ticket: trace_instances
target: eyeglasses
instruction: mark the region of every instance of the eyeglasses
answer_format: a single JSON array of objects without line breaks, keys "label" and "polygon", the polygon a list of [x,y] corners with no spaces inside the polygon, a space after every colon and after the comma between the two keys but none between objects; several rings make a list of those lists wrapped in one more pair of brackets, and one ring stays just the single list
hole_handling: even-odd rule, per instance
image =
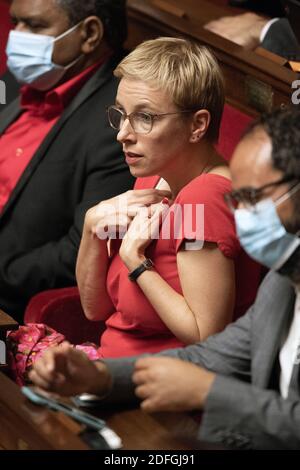
[{"label": "eyeglasses", "polygon": [[261,199],[264,194],[265,190],[269,188],[275,187],[288,182],[297,181],[296,186],[298,186],[298,181],[293,177],[286,177],[277,181],[269,183],[265,185],[258,188],[246,187],[226,193],[224,196],[225,201],[231,211],[234,212],[239,204],[241,204],[248,209],[255,210],[255,206]]},{"label": "eyeglasses", "polygon": [[176,112],[168,113],[154,114],[143,112],[134,112],[130,114],[127,114],[116,106],[112,105],[113,106],[108,107],[107,111],[109,123],[112,128],[119,131],[122,127],[126,119],[128,119],[132,128],[135,133],[140,134],[147,134],[151,132],[153,127],[154,121],[162,117],[166,116],[179,114],[186,113],[191,113],[195,110],[185,110]]}]

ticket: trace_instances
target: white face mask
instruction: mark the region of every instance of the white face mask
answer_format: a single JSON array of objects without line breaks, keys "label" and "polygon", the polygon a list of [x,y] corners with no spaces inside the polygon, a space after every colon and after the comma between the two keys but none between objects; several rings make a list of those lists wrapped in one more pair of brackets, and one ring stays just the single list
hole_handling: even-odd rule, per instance
[{"label": "white face mask", "polygon": [[291,234],[287,232],[280,219],[275,208],[287,199],[300,190],[300,183],[299,183],[275,202],[270,198],[264,200],[256,204],[255,209],[236,209],[234,213],[237,231],[238,236],[241,244],[250,257],[271,269],[276,270],[280,269],[300,245],[300,240],[297,234]]},{"label": "white face mask", "polygon": [[56,65],[52,61],[54,46],[56,42],[72,32],[79,26],[80,22],[56,38],[51,36],[22,32],[12,30],[9,35],[6,52],[8,58],[7,65],[10,71],[20,83],[29,85],[38,90],[43,91],[49,90],[60,81],[68,69],[75,65],[82,56],[81,54],[75,61],[66,66]]}]

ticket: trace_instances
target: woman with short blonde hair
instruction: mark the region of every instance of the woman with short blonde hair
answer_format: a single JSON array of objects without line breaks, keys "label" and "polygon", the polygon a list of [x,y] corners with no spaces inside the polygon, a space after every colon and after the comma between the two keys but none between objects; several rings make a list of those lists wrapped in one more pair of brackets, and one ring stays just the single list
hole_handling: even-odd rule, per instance
[{"label": "woman with short blonde hair", "polygon": [[224,105],[224,79],[217,61],[211,51],[205,46],[179,38],[159,38],[147,41],[140,45],[119,64],[114,73],[116,77],[120,79],[124,78],[143,81],[165,91],[171,98],[179,110],[192,109],[206,109],[210,112],[211,121],[205,137],[214,143],[218,140],[220,126]]},{"label": "woman with short blonde hair", "polygon": [[[82,305],[86,316],[91,320],[103,320],[107,324],[99,346],[77,346],[92,358],[129,356],[147,352],[151,353],[200,341],[221,330],[235,317],[240,316],[254,299],[247,290],[248,283],[258,283],[259,269],[241,249],[236,236],[233,216],[224,202],[224,194],[231,190],[230,174],[226,163],[213,146],[218,138],[224,102],[224,88],[222,74],[214,56],[207,48],[183,39],[159,38],[140,45],[119,64],[114,73],[120,80],[115,103],[108,108],[109,123],[117,132],[117,138],[122,146],[125,158],[132,174],[137,177],[135,189],[97,205],[86,213],[76,272]],[[24,327],[25,336],[30,333],[30,327]],[[46,339],[51,347],[51,336]]]},{"label": "woman with short blonde hair", "polygon": [[[221,330],[235,317],[239,316],[253,300],[245,288],[250,278],[253,283],[258,282],[259,269],[241,249],[236,236],[233,217],[222,198],[231,188],[230,174],[226,163],[216,150],[214,144],[218,139],[224,103],[224,80],[217,60],[208,48],[184,39],[166,37],[143,42],[116,67],[115,74],[120,81],[115,103],[108,110],[109,123],[118,133],[117,138],[121,145],[131,172],[137,179],[135,190],[109,201],[117,215],[117,222],[111,220],[111,212],[105,216],[103,202],[87,213],[77,265],[77,277],[83,306],[88,319],[106,321],[106,329],[101,339],[100,357],[116,357],[156,351],[202,340]],[[111,240],[112,256],[107,250],[106,240],[99,242],[99,232],[115,227],[124,234],[126,223],[129,227],[122,240]],[[171,226],[171,238],[164,237],[166,219]],[[203,226],[194,228],[202,208]],[[153,224],[158,228],[159,238],[153,239]],[[170,191],[166,207],[164,191]],[[175,229],[179,214],[179,237]],[[139,227],[143,229],[140,237],[135,236]],[[126,200],[126,210],[122,209],[120,202]]]}]

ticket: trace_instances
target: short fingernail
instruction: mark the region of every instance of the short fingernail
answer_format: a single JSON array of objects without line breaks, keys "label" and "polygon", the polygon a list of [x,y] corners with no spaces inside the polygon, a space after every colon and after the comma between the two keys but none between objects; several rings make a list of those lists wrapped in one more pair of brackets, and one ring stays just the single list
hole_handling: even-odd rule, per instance
[{"label": "short fingernail", "polygon": [[162,201],[163,204],[165,204],[169,205],[169,199],[166,197],[164,197]]}]

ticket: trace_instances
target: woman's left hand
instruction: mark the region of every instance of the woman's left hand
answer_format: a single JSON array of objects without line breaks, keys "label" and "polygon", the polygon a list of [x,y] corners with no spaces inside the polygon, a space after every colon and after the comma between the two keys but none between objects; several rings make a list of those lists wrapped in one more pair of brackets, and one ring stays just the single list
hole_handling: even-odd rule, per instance
[{"label": "woman's left hand", "polygon": [[165,199],[162,203],[154,204],[147,208],[141,208],[133,220],[123,239],[119,252],[121,258],[129,271],[131,271],[138,267],[145,259],[145,249],[151,244],[152,240],[158,239],[161,224],[169,209],[169,202]]}]

